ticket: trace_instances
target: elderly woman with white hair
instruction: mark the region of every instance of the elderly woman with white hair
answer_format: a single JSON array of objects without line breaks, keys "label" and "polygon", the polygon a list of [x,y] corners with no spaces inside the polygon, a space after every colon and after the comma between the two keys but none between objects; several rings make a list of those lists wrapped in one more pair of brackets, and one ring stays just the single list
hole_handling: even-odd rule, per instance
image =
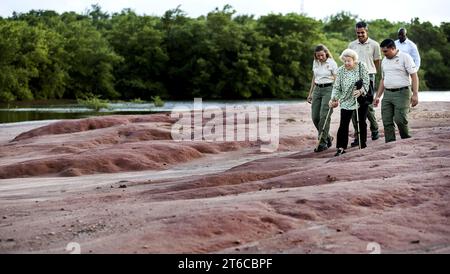
[{"label": "elderly woman with white hair", "polygon": [[[365,96],[369,88],[369,75],[368,70],[364,63],[358,62],[358,54],[353,50],[347,49],[342,52],[340,58],[344,63],[337,71],[336,79],[334,83],[329,106],[333,108],[337,107],[340,103],[340,123],[337,135],[337,140],[336,145],[337,151],[335,157],[343,154],[347,148],[348,142],[349,125],[354,111],[357,110],[359,117],[360,139],[360,148],[366,148],[367,132],[367,127],[366,120],[368,109],[368,104],[358,104],[356,98],[360,96]],[[355,85],[358,80],[362,80],[362,86],[358,89]]]}]

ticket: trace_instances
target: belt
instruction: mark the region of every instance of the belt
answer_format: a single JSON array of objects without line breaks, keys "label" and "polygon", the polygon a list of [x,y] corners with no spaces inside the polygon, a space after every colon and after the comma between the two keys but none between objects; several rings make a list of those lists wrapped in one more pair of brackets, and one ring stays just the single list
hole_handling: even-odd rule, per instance
[{"label": "belt", "polygon": [[325,84],[314,84],[318,87],[321,88],[328,87],[333,85],[333,83],[327,83]]},{"label": "belt", "polygon": [[409,89],[409,87],[407,86],[403,87],[390,89],[388,88],[384,88],[388,91],[394,92],[406,89]]}]

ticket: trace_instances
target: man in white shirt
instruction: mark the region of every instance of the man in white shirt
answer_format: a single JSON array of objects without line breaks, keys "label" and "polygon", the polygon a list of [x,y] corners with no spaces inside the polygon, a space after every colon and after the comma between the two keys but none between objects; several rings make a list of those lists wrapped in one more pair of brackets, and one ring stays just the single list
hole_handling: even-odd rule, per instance
[{"label": "man in white shirt", "polygon": [[419,52],[417,47],[416,44],[407,38],[407,30],[404,28],[400,28],[398,31],[398,37],[399,39],[395,41],[396,47],[396,48],[405,53],[409,54],[412,58],[417,68],[417,70],[419,69],[421,64],[421,60]]},{"label": "man in white shirt", "polygon": [[[381,111],[382,118],[385,134],[385,142],[396,141],[394,122],[397,126],[402,139],[410,138],[407,116],[410,110],[410,105],[413,107],[418,104],[418,94],[419,80],[417,74],[417,68],[411,56],[397,49],[396,48],[394,40],[390,39],[385,39],[380,45],[382,51],[385,56],[382,61],[381,66],[382,72],[382,76],[376,96],[374,100],[374,106],[377,107],[380,101],[380,97],[384,94],[382,102]],[[410,86],[412,81],[412,93]]]},{"label": "man in white shirt", "polygon": [[[377,71],[380,66],[381,55],[380,48],[379,44],[375,41],[368,37],[368,25],[364,22],[358,22],[355,27],[356,34],[358,39],[357,39],[349,44],[347,47],[357,52],[360,61],[364,62],[369,71],[370,85],[374,94],[376,89],[375,84],[376,79],[375,78]],[[378,125],[373,107],[371,103],[368,106],[368,111],[367,118],[370,123],[370,128],[372,140],[376,140],[379,138]],[[355,140],[351,144],[352,147],[358,146],[358,139],[355,135]],[[355,116],[352,120],[355,131],[357,131],[356,118]]]}]

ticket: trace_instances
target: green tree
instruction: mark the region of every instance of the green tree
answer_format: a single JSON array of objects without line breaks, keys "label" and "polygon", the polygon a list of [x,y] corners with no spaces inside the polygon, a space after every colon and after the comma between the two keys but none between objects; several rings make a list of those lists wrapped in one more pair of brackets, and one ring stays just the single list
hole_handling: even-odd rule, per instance
[{"label": "green tree", "polygon": [[209,97],[230,99],[235,98],[249,98],[253,95],[261,94],[264,84],[264,78],[267,78],[268,72],[258,58],[267,59],[268,55],[268,51],[263,49],[256,39],[260,39],[253,30],[251,24],[243,25],[233,20],[232,17],[235,12],[231,6],[226,6],[221,10],[217,9],[209,13],[206,19],[206,31],[207,37],[201,48],[196,49],[197,53],[203,51],[206,55],[196,63],[203,66],[197,70],[195,77],[199,76],[203,80],[205,75],[209,76],[209,85],[202,84],[202,81],[196,81],[195,89],[202,90],[205,95],[210,90]]},{"label": "green tree", "polygon": [[406,23],[401,22],[395,23],[393,23],[385,19],[375,19],[377,20],[368,21],[368,26],[369,28],[368,33],[371,38],[379,43],[383,40],[389,38],[396,40],[397,38],[397,32],[400,27],[405,26],[406,26]]},{"label": "green tree", "polygon": [[350,41],[355,40],[355,26],[358,20],[359,20],[357,15],[352,14],[349,12],[342,11],[334,15],[329,16],[325,18],[323,25],[323,31],[326,33],[338,33],[343,41]]},{"label": "green tree", "polygon": [[68,54],[67,60],[70,65],[68,72],[70,77],[67,87],[67,97],[72,98],[76,98],[83,94],[89,94],[100,95],[104,98],[116,98],[121,95],[114,89],[114,83],[113,66],[124,60],[114,52],[106,39],[101,34],[87,19],[86,19],[67,22],[62,34],[65,40],[65,50]]},{"label": "green tree", "polygon": [[165,51],[168,58],[165,70],[162,77],[169,94],[175,99],[191,99],[193,95],[193,82],[196,60],[202,58],[195,53],[202,47],[206,34],[204,18],[195,20],[187,17],[183,11],[177,7],[176,9],[167,11],[161,19],[158,28],[163,34],[163,38],[161,42],[161,46]]},{"label": "green tree", "polygon": [[28,86],[29,70],[32,70],[27,65],[26,61],[21,55],[22,45],[22,41],[24,37],[24,29],[28,26],[23,22],[15,22],[1,21],[0,24],[0,45],[0,72],[0,99],[2,101],[12,101],[17,99],[21,100],[26,99],[32,99],[32,95]]},{"label": "green tree", "polygon": [[191,33],[197,42],[192,48],[190,60],[187,65],[192,73],[191,84],[193,96],[200,96],[208,98],[219,98],[230,99],[260,97],[264,96],[264,90],[268,89],[269,82],[272,75],[269,65],[269,49],[264,47],[265,41],[264,37],[255,30],[256,24],[250,17],[246,21],[233,20],[234,11],[231,6],[226,6],[221,10],[217,9],[209,13],[206,18],[200,18],[193,23],[188,33]]},{"label": "green tree", "polygon": [[155,28],[160,21],[158,17],[142,16],[138,16],[132,11],[127,9],[118,14],[114,14],[111,20],[111,30],[105,33],[111,46],[115,49],[113,50],[122,57],[124,61],[116,64],[115,68],[116,88],[122,92],[122,97],[127,99],[136,98],[149,99],[155,95],[167,97],[167,93],[162,78],[166,68],[166,64],[168,57],[163,47],[161,47],[163,39],[163,32]]},{"label": "green tree", "polygon": [[64,93],[67,75],[64,70],[64,64],[61,59],[62,49],[61,45],[62,41],[61,37],[53,31],[47,29],[39,23],[34,26],[29,26],[26,22],[20,21],[11,21],[9,22],[3,22],[0,27],[0,36],[3,38],[0,42],[0,67],[3,72],[0,77],[1,93],[1,100],[5,101],[16,100],[29,100],[35,98],[39,99],[56,98],[61,98]]},{"label": "green tree", "polygon": [[[229,5],[213,10],[206,15],[193,19],[178,7],[167,11],[162,17],[140,16],[130,9],[110,15],[102,10],[99,5],[93,5],[84,13],[67,12],[62,14],[47,10],[32,10],[27,13],[15,13],[9,18],[0,18],[0,101],[60,98],[82,98],[89,95],[96,98],[111,99],[117,98],[128,99],[140,98],[189,99],[196,97],[221,99],[256,98],[283,98],[297,96],[309,88],[312,75],[313,48],[319,43],[324,44],[330,49],[339,64],[338,56],[356,36],[354,27],[359,17],[348,12],[340,12],[321,21],[299,14],[271,14],[255,19],[253,15],[236,15],[236,11]],[[421,89],[448,89],[450,85],[450,23],[444,21],[439,27],[415,18],[409,23],[389,21],[383,18],[369,21],[369,36],[379,42],[388,37],[396,39],[398,27],[406,26],[409,38],[417,44],[422,57],[422,65],[419,73]]]},{"label": "green tree", "polygon": [[110,20],[110,15],[102,10],[100,6],[97,4],[93,5],[91,5],[91,10],[90,8],[87,12],[87,16],[91,21],[94,26],[99,30],[103,30],[110,29],[111,27]]},{"label": "green tree", "polygon": [[311,18],[296,14],[278,15],[272,14],[267,16],[263,16],[258,20],[259,30],[267,39],[267,46],[270,50],[270,67],[273,75],[269,85],[268,95],[279,98],[290,97],[302,90],[306,90],[309,85],[312,74],[311,69],[313,47],[319,43],[321,37],[320,32],[320,23]]},{"label": "green tree", "polygon": [[418,18],[414,18],[407,27],[408,29],[408,37],[417,44],[421,56],[422,62],[421,69],[424,76],[422,79],[430,89],[448,89],[450,86],[450,62],[448,58],[450,57],[450,51],[448,47],[448,35],[444,32],[445,28],[435,26],[428,22],[420,22]]}]

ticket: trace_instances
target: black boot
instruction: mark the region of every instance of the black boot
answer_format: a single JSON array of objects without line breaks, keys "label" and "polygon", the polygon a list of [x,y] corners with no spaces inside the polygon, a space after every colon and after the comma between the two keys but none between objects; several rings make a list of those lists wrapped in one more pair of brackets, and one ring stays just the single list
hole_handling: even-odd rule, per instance
[{"label": "black boot", "polygon": [[376,140],[379,139],[379,132],[377,131],[373,131],[375,132],[372,132],[371,136],[372,140]]},{"label": "black boot", "polygon": [[321,143],[318,147],[314,149],[314,152],[320,152],[328,149],[328,148],[327,144]]},{"label": "black boot", "polygon": [[338,148],[334,156],[336,157],[341,155],[345,153],[346,153],[344,149],[345,148]]},{"label": "black boot", "polygon": [[332,142],[334,138],[331,136],[329,136],[327,140],[327,146],[328,148],[332,146]]},{"label": "black boot", "polygon": [[358,147],[359,146],[359,142],[357,138],[351,143],[351,147]]}]

